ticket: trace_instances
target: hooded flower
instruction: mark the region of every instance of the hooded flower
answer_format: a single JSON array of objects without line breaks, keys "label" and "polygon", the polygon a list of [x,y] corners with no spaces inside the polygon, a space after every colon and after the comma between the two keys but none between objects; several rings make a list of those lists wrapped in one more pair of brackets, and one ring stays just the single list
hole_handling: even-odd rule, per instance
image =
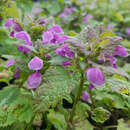
[{"label": "hooded flower", "polygon": [[42,36],[43,40],[43,44],[53,44],[64,43],[66,39],[67,41],[68,37],[63,35],[64,32],[63,31],[61,27],[57,25],[55,25],[49,29],[45,32],[44,31]]},{"label": "hooded flower", "polygon": [[63,32],[62,28],[58,25],[55,25],[53,26],[48,30],[53,32],[56,33],[63,33]]},{"label": "hooded flower", "polygon": [[83,22],[87,24],[90,24],[89,21],[90,18],[91,20],[92,16],[93,15],[89,14],[87,15],[83,18]]},{"label": "hooded flower", "polygon": [[22,29],[19,23],[15,22],[14,23],[13,29],[17,32],[23,31],[22,30]]},{"label": "hooded flower", "polygon": [[56,53],[62,56],[67,56],[72,59],[73,59],[74,56],[74,52],[71,51],[67,44],[63,44],[63,45],[56,49]]},{"label": "hooded flower", "polygon": [[40,73],[36,72],[32,74],[28,77],[27,82],[27,87],[31,89],[37,88],[40,84],[41,82],[42,75]]},{"label": "hooded flower", "polygon": [[[30,37],[27,32],[22,31],[15,34],[16,39],[23,41],[25,45],[32,46],[32,42]],[[18,48],[18,50],[22,52],[27,54],[31,53],[31,50],[28,48],[22,45],[19,45]]]},{"label": "hooded flower", "polygon": [[18,48],[18,50],[22,52],[22,53],[29,54],[31,53],[31,50],[28,48],[22,45],[19,45]]},{"label": "hooded flower", "polygon": [[63,61],[62,64],[62,66],[71,66],[73,64],[69,61]]},{"label": "hooded flower", "polygon": [[19,32],[15,34],[16,39],[21,40],[25,42],[25,44],[32,46],[31,38],[30,37],[27,32],[23,31]]},{"label": "hooded flower", "polygon": [[113,25],[109,24],[107,27],[108,30],[111,30],[113,27]]},{"label": "hooded flower", "polygon": [[59,15],[60,18],[64,18],[68,16],[69,15],[70,15],[74,12],[74,8],[64,8],[63,12]]},{"label": "hooded flower", "polygon": [[83,101],[87,102],[88,101],[90,97],[89,98],[89,93],[87,91],[83,91],[82,94]]},{"label": "hooded flower", "polygon": [[20,74],[20,68],[18,66],[16,69],[17,71],[14,75],[15,78],[18,78]]},{"label": "hooded flower", "polygon": [[8,28],[12,26],[14,24],[14,20],[11,18],[9,19],[8,19],[4,25],[4,26]]},{"label": "hooded flower", "polygon": [[15,61],[16,60],[12,59],[8,61],[6,65],[8,67],[12,66],[15,62]]},{"label": "hooded flower", "polygon": [[28,66],[30,70],[34,70],[38,71],[38,70],[42,69],[43,65],[43,59],[42,61],[39,57],[35,56],[28,64]]},{"label": "hooded flower", "polygon": [[88,80],[90,83],[90,84],[98,86],[103,86],[105,83],[105,78],[103,73],[99,68],[93,67],[92,68],[88,68],[86,71],[86,76]]},{"label": "hooded flower", "polygon": [[10,32],[10,37],[15,37],[15,32],[13,31]]},{"label": "hooded flower", "polygon": [[130,35],[130,27],[126,28],[126,34],[129,35]]},{"label": "hooded flower", "polygon": [[118,45],[115,49],[114,53],[112,54],[114,55],[118,55],[123,57],[127,57],[128,56],[128,52],[127,52],[126,48],[122,47],[124,46]]},{"label": "hooded flower", "polygon": [[4,26],[8,28],[13,27],[13,31],[19,32],[23,30],[22,29],[19,23],[14,20],[15,19],[9,18],[11,19],[8,19],[4,25]]}]

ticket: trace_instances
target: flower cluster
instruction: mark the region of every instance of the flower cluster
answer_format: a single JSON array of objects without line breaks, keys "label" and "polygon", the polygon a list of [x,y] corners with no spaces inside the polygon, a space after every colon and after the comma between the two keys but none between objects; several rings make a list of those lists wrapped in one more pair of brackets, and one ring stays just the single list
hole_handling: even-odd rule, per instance
[{"label": "flower cluster", "polygon": [[87,14],[83,19],[83,22],[87,24],[90,24],[89,21],[90,18],[91,20],[92,16],[91,14]]},{"label": "flower cluster", "polygon": [[28,32],[21,31],[15,34],[16,39],[23,41],[24,43],[24,45],[19,45],[18,48],[18,50],[22,52],[27,54],[31,53],[31,50],[28,48],[24,46],[25,45],[32,46],[32,42],[30,36],[26,33]]},{"label": "flower cluster", "polygon": [[15,36],[15,32],[19,32],[23,30],[22,29],[19,23],[15,20],[11,18],[9,19],[8,19],[4,25],[7,29],[8,28],[12,27],[13,28],[11,32],[10,31],[10,36],[13,37]]},{"label": "flower cluster", "polygon": [[126,49],[127,48],[122,47],[124,46],[118,45],[117,45],[114,50],[112,54],[113,55],[110,55],[104,54],[104,57],[107,58],[115,69],[117,68],[116,62],[116,58],[113,56],[119,55],[117,56],[127,57],[129,55]]},{"label": "flower cluster", "polygon": [[64,33],[61,27],[57,25],[55,25],[49,29],[45,32],[44,31],[42,36],[43,40],[43,44],[54,44],[63,43],[69,38],[66,36],[62,34]]},{"label": "flower cluster", "polygon": [[41,70],[43,67],[43,59],[42,61],[39,57],[35,56],[28,64],[29,69],[31,70],[35,70],[37,72],[35,72],[29,76],[27,80],[27,84],[28,88],[32,89],[37,88],[40,84],[42,79],[40,78],[42,78],[42,74],[37,71]]},{"label": "flower cluster", "polygon": [[63,12],[59,15],[60,18],[64,18],[68,16],[69,15],[70,15],[74,12],[74,8],[70,7],[72,8],[64,8]]}]

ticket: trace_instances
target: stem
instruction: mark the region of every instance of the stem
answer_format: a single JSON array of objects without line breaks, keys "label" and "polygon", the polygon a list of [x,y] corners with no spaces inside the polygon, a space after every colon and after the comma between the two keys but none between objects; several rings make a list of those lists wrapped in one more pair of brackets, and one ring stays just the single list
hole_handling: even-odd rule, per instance
[{"label": "stem", "polygon": [[80,83],[78,88],[77,91],[74,102],[72,110],[69,121],[72,123],[74,115],[75,115],[76,105],[78,102],[80,98],[82,92],[84,81],[84,74],[82,70],[81,72]]},{"label": "stem", "polygon": [[95,102],[93,97],[92,92],[93,91],[89,90],[90,98],[92,102],[92,109],[94,109],[96,107]]}]

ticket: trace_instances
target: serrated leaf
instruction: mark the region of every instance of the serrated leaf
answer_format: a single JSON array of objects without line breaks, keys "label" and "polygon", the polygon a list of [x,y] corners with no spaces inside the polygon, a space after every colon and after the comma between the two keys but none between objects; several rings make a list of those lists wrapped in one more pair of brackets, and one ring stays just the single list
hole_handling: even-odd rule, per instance
[{"label": "serrated leaf", "polygon": [[63,114],[57,112],[51,111],[47,116],[48,120],[55,126],[56,129],[57,127],[57,130],[67,130],[66,127],[67,129],[67,124],[65,120],[65,118]]},{"label": "serrated leaf", "polygon": [[94,127],[87,121],[89,120],[84,120],[82,121],[78,122],[80,123],[75,124],[75,130],[93,130]]},{"label": "serrated leaf", "polygon": [[7,86],[9,87],[5,87],[1,92],[0,90],[0,106],[3,106],[7,104],[9,105],[18,98],[19,94],[19,90],[18,87],[14,86]]},{"label": "serrated leaf", "polygon": [[110,112],[105,109],[101,107],[97,107],[99,108],[95,108],[92,112],[92,119],[97,122],[102,123],[106,121],[108,118],[109,120],[110,114]]},{"label": "serrated leaf", "polygon": [[118,123],[117,130],[129,130],[130,128],[129,129],[129,124],[130,120],[128,123],[122,119],[121,119],[117,121],[119,122]]},{"label": "serrated leaf", "polygon": [[[40,97],[40,104],[38,104],[38,109],[41,109],[41,107],[43,111],[47,110],[50,106],[55,107],[57,103],[63,99],[65,97],[66,99],[66,96],[70,94],[73,89],[77,86],[77,80],[78,82],[77,78],[78,76],[77,75],[69,74],[69,72],[68,71],[63,68],[65,67],[57,66],[56,67],[52,67],[45,73],[44,78],[44,83],[38,88],[36,92],[39,94],[40,94],[38,98]],[[77,77],[75,77],[76,75]]]}]

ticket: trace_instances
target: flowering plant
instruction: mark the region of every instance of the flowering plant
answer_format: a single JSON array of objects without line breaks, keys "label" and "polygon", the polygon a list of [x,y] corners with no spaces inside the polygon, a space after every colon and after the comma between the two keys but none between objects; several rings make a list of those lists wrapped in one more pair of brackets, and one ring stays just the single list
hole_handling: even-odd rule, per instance
[{"label": "flowering plant", "polygon": [[[7,46],[6,50],[1,54],[0,77],[0,81],[8,84],[0,92],[0,129],[9,129],[13,130],[17,129],[26,130],[41,129],[52,130],[50,129],[59,130],[72,130],[70,129],[83,130],[87,129],[90,130],[97,129],[95,130],[114,128],[118,128],[118,122],[120,118],[130,118],[129,91],[125,94],[121,87],[125,85],[125,89],[129,90],[129,74],[120,68],[119,59],[118,57],[128,57],[129,53],[125,47],[121,45],[122,37],[118,36],[109,29],[105,28],[103,24],[93,27],[89,21],[89,19],[93,18],[89,13],[82,19],[85,24],[79,33],[74,32],[70,32],[64,28],[65,25],[58,23],[54,16],[59,13],[61,20],[66,22],[66,18],[71,16],[77,9],[68,7],[59,12],[58,10],[48,12],[53,16],[43,17],[45,18],[39,16],[43,9],[38,10],[31,18],[29,15],[18,18],[9,16],[3,24],[1,33],[6,37],[3,41]],[[12,8],[18,10],[15,2],[11,2]],[[57,7],[57,3],[53,4]],[[7,49],[9,45],[11,49]]]}]

